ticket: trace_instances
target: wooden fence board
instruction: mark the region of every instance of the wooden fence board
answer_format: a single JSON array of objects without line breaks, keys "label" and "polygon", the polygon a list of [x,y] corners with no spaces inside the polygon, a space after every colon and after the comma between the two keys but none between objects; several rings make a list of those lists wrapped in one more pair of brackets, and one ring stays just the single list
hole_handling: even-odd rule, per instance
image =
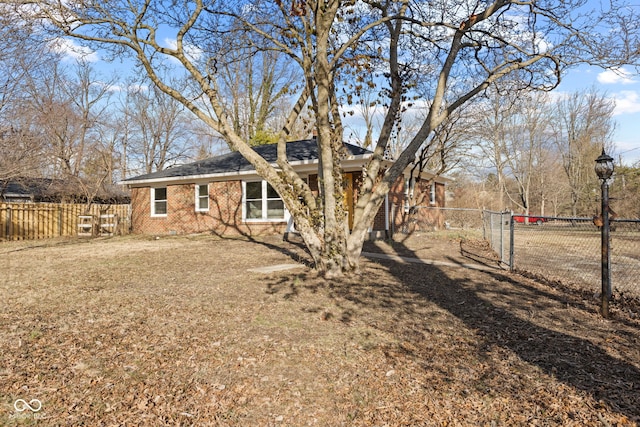
[{"label": "wooden fence board", "polygon": [[78,219],[80,215],[91,215],[98,221],[101,215],[117,215],[118,223],[116,234],[128,234],[130,223],[130,205],[91,205],[89,209],[83,204],[30,203],[0,203],[0,240],[16,240],[41,239],[64,236],[78,236]]}]

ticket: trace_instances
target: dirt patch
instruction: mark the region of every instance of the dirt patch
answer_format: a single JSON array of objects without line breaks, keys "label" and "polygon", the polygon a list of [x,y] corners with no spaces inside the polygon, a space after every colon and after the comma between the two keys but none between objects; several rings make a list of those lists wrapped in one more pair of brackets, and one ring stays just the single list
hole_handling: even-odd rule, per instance
[{"label": "dirt patch", "polygon": [[[482,242],[416,237],[400,242],[368,243],[364,250],[448,262],[441,265],[423,265],[379,259],[362,261],[362,275],[326,282],[308,268],[262,274],[247,270],[281,264],[309,263],[302,247],[275,238],[254,242],[198,236],[155,239],[131,236],[123,238],[0,244],[0,302],[0,425],[230,425],[334,425],[636,425],[640,420],[640,327],[634,307],[613,306],[613,320],[602,320],[597,312],[598,301],[567,289],[546,285],[496,269],[482,270],[461,267],[472,262],[496,266],[495,260]],[[38,412],[14,405],[20,399],[42,403]]]}]

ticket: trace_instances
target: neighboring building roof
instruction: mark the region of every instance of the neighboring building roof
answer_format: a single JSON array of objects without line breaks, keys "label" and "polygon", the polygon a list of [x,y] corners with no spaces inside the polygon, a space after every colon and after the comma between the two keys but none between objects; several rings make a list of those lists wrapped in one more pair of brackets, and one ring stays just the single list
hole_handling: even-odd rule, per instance
[{"label": "neighboring building roof", "polygon": [[8,180],[0,180],[0,195],[2,199],[9,200],[26,200],[35,201],[50,198],[52,194],[61,186],[58,180],[47,178],[29,178],[19,177]]},{"label": "neighboring building roof", "polygon": [[[231,175],[247,171],[253,171],[254,167],[237,151],[221,155],[187,164],[173,167],[160,171],[129,178],[121,182],[124,184],[128,184],[152,180],[153,181],[167,180],[186,177],[200,176],[223,175],[227,174]],[[317,161],[319,157],[316,139],[310,139],[286,143],[287,158],[290,163],[300,162]],[[277,144],[271,144],[254,147],[254,150],[268,162],[275,164],[277,159]],[[363,156],[372,154],[372,152],[355,145],[344,143],[345,148],[351,156]]]},{"label": "neighboring building roof", "polygon": [[[0,180],[0,199],[9,202],[59,202],[63,200],[69,201],[70,200],[83,203],[86,202],[86,196],[83,192],[78,183],[71,180],[44,178],[17,177],[12,179]],[[111,188],[99,191],[93,201],[97,203],[129,203],[129,196],[119,189]]]}]

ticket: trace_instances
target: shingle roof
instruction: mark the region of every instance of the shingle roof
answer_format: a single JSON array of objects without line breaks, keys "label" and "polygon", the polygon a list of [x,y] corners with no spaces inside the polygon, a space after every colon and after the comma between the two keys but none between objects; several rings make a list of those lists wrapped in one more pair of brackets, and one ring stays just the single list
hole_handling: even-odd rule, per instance
[{"label": "shingle roof", "polygon": [[9,180],[0,180],[0,193],[2,194],[14,196],[32,196],[39,198],[51,192],[52,187],[60,187],[65,182],[46,178],[16,178]]},{"label": "shingle roof", "polygon": [[[15,177],[7,180],[0,180],[0,199],[28,199],[38,202],[59,202],[62,200],[72,200],[76,202],[86,202],[87,197],[80,184],[76,179],[59,179],[32,177]],[[119,189],[106,187],[108,188],[100,188],[98,192],[93,196],[93,201],[97,203],[128,203],[129,199],[128,195]]]},{"label": "shingle roof", "polygon": [[[125,183],[133,181],[168,178],[175,178],[216,174],[232,174],[240,172],[254,170],[253,166],[238,152],[229,153],[183,165],[169,168],[161,171],[129,178],[122,181]],[[309,139],[286,143],[287,155],[289,162],[318,160],[318,148],[316,139]],[[270,163],[275,163],[277,159],[277,144],[272,144],[255,147],[255,151]],[[351,155],[356,156],[373,153],[368,150],[354,145],[345,143],[345,147]]]}]

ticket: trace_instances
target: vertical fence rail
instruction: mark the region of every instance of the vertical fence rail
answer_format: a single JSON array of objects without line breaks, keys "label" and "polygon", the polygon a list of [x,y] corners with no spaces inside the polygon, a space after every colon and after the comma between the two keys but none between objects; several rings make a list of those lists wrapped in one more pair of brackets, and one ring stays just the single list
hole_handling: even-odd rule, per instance
[{"label": "vertical fence rail", "polygon": [[498,255],[501,263],[508,265],[511,269],[513,266],[513,253],[511,223],[511,216],[509,212],[498,212],[483,210],[483,231],[484,239],[489,243],[491,247]]},{"label": "vertical fence rail", "polygon": [[87,211],[87,206],[83,204],[29,203],[0,203],[0,240],[20,240],[43,239],[64,236],[76,236],[78,232],[78,217],[83,214],[91,215],[97,219],[102,215],[115,214],[118,218],[118,225],[117,234],[128,234],[130,226],[130,212],[129,205],[103,205],[93,204]]},{"label": "vertical fence rail", "polygon": [[509,269],[512,273],[514,270],[515,264],[514,260],[515,256],[515,223],[513,215],[509,215],[509,259],[508,266],[509,264]]}]

